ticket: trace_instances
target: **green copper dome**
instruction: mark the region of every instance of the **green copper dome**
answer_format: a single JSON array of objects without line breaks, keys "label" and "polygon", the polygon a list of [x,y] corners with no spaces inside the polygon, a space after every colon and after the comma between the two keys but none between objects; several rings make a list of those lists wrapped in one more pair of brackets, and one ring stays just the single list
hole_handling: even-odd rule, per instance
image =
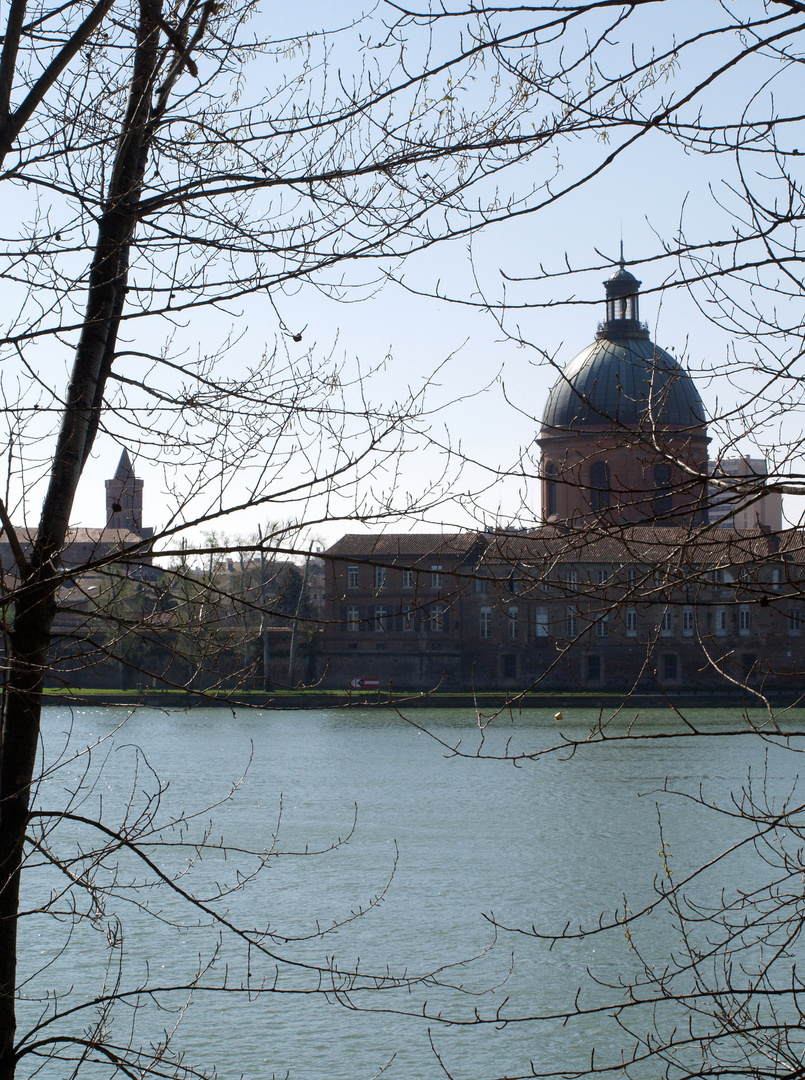
[{"label": "green copper dome", "polygon": [[550,393],[543,419],[543,428],[564,430],[608,427],[612,425],[644,429],[650,426],[685,428],[702,427],[706,422],[702,400],[690,376],[672,356],[652,343],[646,335],[611,340],[602,336],[570,362]]},{"label": "green copper dome", "polygon": [[565,431],[583,428],[600,430],[611,426],[644,429],[655,426],[687,429],[702,428],[706,422],[702,400],[689,374],[675,358],[650,341],[647,329],[639,320],[638,295],[640,283],[625,267],[621,259],[620,266],[606,282],[606,320],[600,325],[595,341],[569,363],[550,393],[543,419],[543,429]]}]

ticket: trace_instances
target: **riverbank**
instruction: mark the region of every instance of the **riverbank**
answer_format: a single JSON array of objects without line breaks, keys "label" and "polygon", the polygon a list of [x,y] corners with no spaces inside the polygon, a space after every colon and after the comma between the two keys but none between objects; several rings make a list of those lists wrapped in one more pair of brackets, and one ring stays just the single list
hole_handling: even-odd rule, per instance
[{"label": "riverbank", "polygon": [[[422,707],[478,710],[486,713],[503,708],[560,710],[570,708],[613,710],[627,703],[630,709],[669,707],[668,696],[659,693],[633,692],[627,696],[615,692],[531,691],[516,694],[510,691],[468,692],[435,690],[431,692],[401,691],[280,690],[271,692],[227,690],[191,692],[183,689],[107,690],[49,688],[44,691],[45,703],[166,708],[214,707],[283,710],[374,708],[409,709]],[[753,695],[725,691],[692,693],[674,692],[673,703],[675,708],[713,708],[744,705],[756,708],[763,703]],[[794,698],[771,697],[774,706],[783,707],[798,703]]]}]

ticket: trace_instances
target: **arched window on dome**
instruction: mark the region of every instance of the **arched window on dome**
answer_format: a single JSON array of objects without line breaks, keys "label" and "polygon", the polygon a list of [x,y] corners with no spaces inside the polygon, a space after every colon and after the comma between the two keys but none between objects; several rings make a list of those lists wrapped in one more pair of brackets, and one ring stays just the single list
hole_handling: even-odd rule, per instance
[{"label": "arched window on dome", "polygon": [[654,466],[654,486],[655,492],[653,502],[653,514],[655,518],[667,518],[673,511],[673,500],[671,492],[671,469],[669,463],[662,463]]},{"label": "arched window on dome", "polygon": [[557,468],[555,462],[548,462],[545,469],[545,514],[546,520],[557,515]]},{"label": "arched window on dome", "polygon": [[609,470],[607,462],[597,461],[590,466],[589,480],[591,509],[595,512],[601,512],[609,508],[611,499]]}]

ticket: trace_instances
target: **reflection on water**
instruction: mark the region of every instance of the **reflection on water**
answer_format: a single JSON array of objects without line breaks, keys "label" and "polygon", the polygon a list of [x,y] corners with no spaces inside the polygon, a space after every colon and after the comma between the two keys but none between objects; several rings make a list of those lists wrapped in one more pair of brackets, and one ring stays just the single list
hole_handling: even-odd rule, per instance
[{"label": "reflection on water", "polygon": [[[678,943],[678,930],[667,920],[655,919],[629,937],[626,927],[549,947],[531,936],[491,927],[560,932],[651,903],[669,867],[678,878],[741,838],[744,826],[665,790],[680,790],[722,802],[764,769],[773,792],[790,792],[800,755],[756,735],[715,738],[717,731],[739,729],[742,722],[724,711],[690,714],[702,737],[607,741],[517,763],[473,758],[480,746],[489,755],[534,753],[556,744],[560,730],[571,739],[584,739],[599,714],[577,712],[556,723],[552,711],[502,715],[481,734],[473,716],[444,710],[426,721],[433,737],[388,711],[274,713],[201,709],[184,712],[49,708],[44,719],[45,761],[50,771],[37,800],[40,805],[61,803],[83,775],[80,814],[118,821],[130,799],[129,824],[159,796],[161,820],[221,801],[194,821],[190,830],[246,849],[285,852],[227,901],[216,901],[216,889],[254,866],[250,857],[225,862],[214,852],[192,865],[183,849],[168,849],[159,855],[171,870],[186,869],[181,885],[199,891],[231,920],[270,929],[272,951],[301,963],[336,963],[366,971],[423,972],[478,957],[442,976],[449,985],[357,994],[349,1005],[314,995],[305,971],[282,970],[274,994],[196,993],[178,1036],[190,1062],[216,1068],[221,1077],[284,1076],[345,1080],[374,1076],[391,1060],[386,1077],[429,1079],[443,1076],[427,1032],[454,1077],[474,1080],[553,1069],[584,1068],[595,1045],[599,1059],[621,1046],[625,1037],[607,1013],[562,1027],[550,1022],[451,1026],[416,1016],[441,1010],[446,1019],[494,1018],[497,1008],[512,1020],[571,1009],[581,985],[580,1004],[612,1001],[612,993],[596,983],[627,979],[644,963],[662,963]],[[162,889],[132,892],[121,913],[126,945],[122,987],[191,977],[218,943],[205,918]],[[31,986],[73,987],[91,996],[104,978],[100,919]],[[226,936],[205,983],[235,985],[247,972],[255,985],[273,986],[278,967],[270,957],[247,954],[243,941]],[[760,879],[765,869],[751,846],[691,887],[698,900]],[[24,927],[25,972],[53,958],[66,929],[40,917]],[[632,731],[654,735],[685,730],[673,713],[641,714]],[[64,825],[54,841],[64,855],[94,841],[79,825]],[[28,877],[30,903],[60,886],[44,867]],[[178,1017],[165,1012],[145,1019],[157,1035]],[[607,732],[624,735],[636,718],[623,715]],[[91,758],[70,754],[96,742]],[[161,919],[149,918],[142,905],[152,905]],[[469,757],[450,755],[445,747],[457,747]]]}]

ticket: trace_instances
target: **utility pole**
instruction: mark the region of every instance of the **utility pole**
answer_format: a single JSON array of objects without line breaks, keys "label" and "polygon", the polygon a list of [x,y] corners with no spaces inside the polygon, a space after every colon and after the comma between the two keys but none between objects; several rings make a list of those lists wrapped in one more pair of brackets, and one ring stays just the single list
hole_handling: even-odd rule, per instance
[{"label": "utility pole", "polygon": [[300,613],[302,605],[306,592],[307,583],[310,560],[312,553],[312,546],[305,559],[303,577],[292,626],[289,661],[289,674],[288,676],[289,686],[293,687],[294,683],[296,652],[296,642]]},{"label": "utility pole", "polygon": [[262,655],[263,671],[263,691],[268,692],[271,688],[270,663],[269,629],[266,592],[267,580],[267,563],[265,551],[263,545],[263,538],[262,527],[258,525],[258,538],[260,545],[260,588],[261,622]]}]

